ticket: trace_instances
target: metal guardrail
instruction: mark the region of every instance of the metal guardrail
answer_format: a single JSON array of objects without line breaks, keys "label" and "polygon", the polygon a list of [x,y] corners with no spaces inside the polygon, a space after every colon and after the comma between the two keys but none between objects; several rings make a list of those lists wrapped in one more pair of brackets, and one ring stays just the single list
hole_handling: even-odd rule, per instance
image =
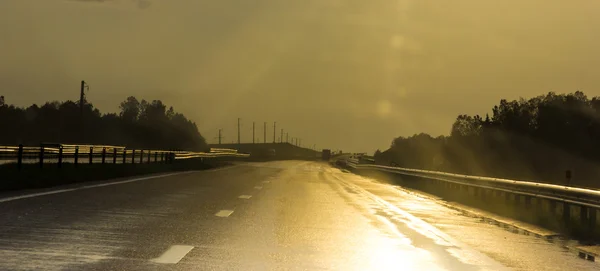
[{"label": "metal guardrail", "polygon": [[124,146],[98,145],[78,145],[47,143],[42,143],[39,147],[15,146],[0,146],[0,164],[6,164],[15,163],[20,168],[23,163],[29,164],[36,163],[43,167],[44,164],[58,164],[59,168],[63,163],[84,164],[100,164],[111,163],[115,164],[136,163],[171,163],[175,160],[189,159],[194,158],[202,158],[237,157],[241,158],[248,157],[248,154],[239,153],[233,149],[211,149],[210,152],[196,152],[164,150],[138,149],[130,149]]},{"label": "metal guardrail", "polygon": [[367,164],[360,164],[358,159],[346,159],[346,165],[355,169],[368,169],[397,174],[419,177],[457,184],[487,189],[495,190],[555,201],[600,209],[600,191],[597,190],[550,184],[486,177],[474,176],[433,171],[414,169]]}]

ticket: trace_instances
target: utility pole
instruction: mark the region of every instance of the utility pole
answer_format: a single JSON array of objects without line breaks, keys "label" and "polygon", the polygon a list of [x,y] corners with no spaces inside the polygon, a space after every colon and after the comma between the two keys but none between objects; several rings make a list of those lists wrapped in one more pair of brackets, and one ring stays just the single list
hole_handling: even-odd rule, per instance
[{"label": "utility pole", "polygon": [[255,122],[253,122],[253,144],[255,144]]},{"label": "utility pole", "polygon": [[81,112],[83,115],[83,110],[85,102],[85,95],[84,91],[86,90],[89,91],[89,84],[88,84],[83,80],[81,81],[80,92],[80,99],[79,103]]},{"label": "utility pole", "polygon": [[276,122],[274,122],[274,126],[272,127],[274,127],[273,134],[273,143],[276,143]]},{"label": "utility pole", "polygon": [[238,144],[240,144],[240,120],[242,119],[238,118],[238,123],[237,127],[238,131]]},{"label": "utility pole", "polygon": [[89,85],[83,80],[81,81],[80,90],[80,99],[79,103],[80,109],[80,139],[82,143],[85,139],[85,129],[86,125],[85,124],[84,113],[85,93],[86,88],[89,92]]},{"label": "utility pole", "polygon": [[80,92],[80,102],[79,102],[81,114],[83,115],[83,109],[85,96],[84,91],[86,83],[82,79],[81,83]]},{"label": "utility pole", "polygon": [[219,145],[223,144],[222,143],[222,129],[219,129],[218,142]]},{"label": "utility pole", "polygon": [[281,129],[281,132],[280,143],[283,143],[283,129]]},{"label": "utility pole", "polygon": [[266,144],[266,140],[267,126],[267,122],[264,122],[264,144]]}]

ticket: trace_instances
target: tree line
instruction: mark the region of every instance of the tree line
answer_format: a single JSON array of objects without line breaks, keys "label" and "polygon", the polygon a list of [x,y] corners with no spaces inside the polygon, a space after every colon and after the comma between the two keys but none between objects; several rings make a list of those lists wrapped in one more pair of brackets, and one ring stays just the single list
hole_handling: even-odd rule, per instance
[{"label": "tree line", "polygon": [[[450,135],[435,137],[422,133],[407,137],[399,137],[394,139],[389,149],[382,152],[378,150],[375,154],[376,163],[406,167],[466,174],[557,183],[566,183],[585,186],[599,186],[600,168],[597,164],[600,160],[600,97],[589,98],[581,91],[567,94],[557,94],[553,92],[532,98],[509,101],[504,99],[492,108],[492,115],[478,116],[458,115],[450,130]],[[567,179],[565,171],[572,171],[572,179]]]},{"label": "tree line", "polygon": [[57,102],[59,101],[47,102],[40,106],[34,104],[25,108],[8,104],[3,96],[0,99],[0,145],[13,145],[22,144],[28,146],[36,146],[43,143],[89,144],[126,146],[130,148],[161,149],[176,149],[202,151],[207,149],[206,141],[199,132],[196,124],[159,100],[147,101],[138,99],[132,96],[120,103],[120,113],[102,113],[89,102],[84,102],[83,108],[78,103],[71,101]]}]

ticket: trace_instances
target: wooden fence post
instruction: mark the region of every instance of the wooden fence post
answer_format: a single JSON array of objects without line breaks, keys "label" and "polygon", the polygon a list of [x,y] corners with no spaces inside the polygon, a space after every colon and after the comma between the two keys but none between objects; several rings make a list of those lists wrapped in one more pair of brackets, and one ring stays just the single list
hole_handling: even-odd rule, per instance
[{"label": "wooden fence post", "polygon": [[74,160],[74,164],[76,168],[78,164],[79,152],[79,146],[76,146],[75,149]]},{"label": "wooden fence post", "polygon": [[22,166],[23,150],[23,145],[21,144],[19,144],[18,154],[17,161],[18,161],[17,164],[18,169],[21,170]]},{"label": "wooden fence post", "polygon": [[44,156],[44,147],[42,146],[40,147],[39,158],[39,164],[40,168],[43,168]]},{"label": "wooden fence post", "polygon": [[61,146],[59,147],[58,160],[58,168],[62,168],[63,154],[63,147]]},{"label": "wooden fence post", "polygon": [[93,147],[90,147],[89,150],[89,164],[92,164],[93,162]]}]

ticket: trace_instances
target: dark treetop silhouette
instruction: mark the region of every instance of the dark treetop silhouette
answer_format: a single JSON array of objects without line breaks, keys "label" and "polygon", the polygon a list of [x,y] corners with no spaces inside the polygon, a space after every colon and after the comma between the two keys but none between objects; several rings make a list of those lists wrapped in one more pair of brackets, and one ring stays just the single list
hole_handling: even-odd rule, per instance
[{"label": "dark treetop silhouette", "polygon": [[159,100],[148,102],[144,100],[140,102],[134,97],[129,97],[119,105],[121,112],[117,114],[113,113],[103,114],[90,103],[85,102],[83,110],[74,101],[56,102],[48,102],[41,106],[33,105],[23,109],[9,104],[2,98],[0,102],[0,145],[38,145],[43,142],[122,145],[132,148],[159,149],[183,149],[193,151],[203,151],[208,148],[205,140],[198,131],[196,124],[188,119],[183,115],[174,111],[173,107],[168,107]]},{"label": "dark treetop silhouette", "polygon": [[588,99],[582,91],[568,94],[557,94],[553,92],[526,100],[522,98],[514,101],[501,100],[499,105],[493,107],[491,116],[479,116],[459,115],[453,125],[449,136],[440,136],[435,138],[423,133],[407,137],[399,137],[394,139],[390,148],[383,152],[378,150],[375,155],[376,162],[382,164],[396,164],[403,167],[507,178],[536,180],[541,182],[568,183],[565,177],[566,170],[571,170],[573,174],[572,184],[600,187],[600,168],[597,164],[600,160],[600,97]]}]

